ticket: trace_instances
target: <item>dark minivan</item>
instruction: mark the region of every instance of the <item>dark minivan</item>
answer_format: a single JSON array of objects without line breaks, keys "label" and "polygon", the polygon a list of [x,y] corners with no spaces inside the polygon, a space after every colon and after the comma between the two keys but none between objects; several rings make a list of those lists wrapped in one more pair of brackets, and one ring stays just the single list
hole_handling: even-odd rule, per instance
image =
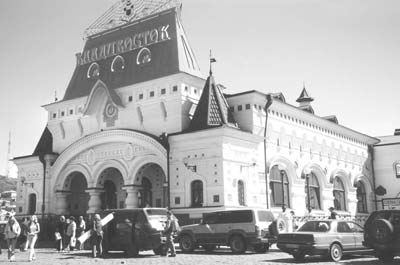
[{"label": "dark minivan", "polygon": [[134,209],[124,209],[106,210],[100,213],[102,218],[113,212],[114,218],[109,223],[104,226],[104,237],[103,244],[104,252],[115,250],[124,251],[128,257],[134,257],[138,255],[139,251],[153,250],[156,255],[165,255],[165,245],[166,239],[163,233],[166,221],[167,221],[167,210],[164,208],[138,208]]}]

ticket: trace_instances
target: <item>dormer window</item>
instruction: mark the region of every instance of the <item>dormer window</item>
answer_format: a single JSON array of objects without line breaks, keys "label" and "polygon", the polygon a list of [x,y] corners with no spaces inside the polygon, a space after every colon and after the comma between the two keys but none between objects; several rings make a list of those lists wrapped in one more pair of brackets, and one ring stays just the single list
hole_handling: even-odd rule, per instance
[{"label": "dormer window", "polygon": [[100,68],[98,64],[96,63],[92,63],[88,69],[87,76],[87,78],[95,78],[99,77],[100,72]]},{"label": "dormer window", "polygon": [[113,59],[111,66],[111,72],[116,72],[124,70],[125,66],[125,61],[123,57],[119,55]]}]

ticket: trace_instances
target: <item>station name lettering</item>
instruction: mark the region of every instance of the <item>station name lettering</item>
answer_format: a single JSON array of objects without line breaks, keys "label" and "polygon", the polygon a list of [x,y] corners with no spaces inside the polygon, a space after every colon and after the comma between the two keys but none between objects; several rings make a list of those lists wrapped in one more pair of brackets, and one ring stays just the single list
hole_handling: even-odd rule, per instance
[{"label": "station name lettering", "polygon": [[126,37],[126,38],[111,42],[76,54],[77,64],[78,66],[83,65],[113,56],[134,50],[154,44],[169,40],[171,39],[169,33],[168,34],[169,25],[164,25],[150,30],[149,30]]}]

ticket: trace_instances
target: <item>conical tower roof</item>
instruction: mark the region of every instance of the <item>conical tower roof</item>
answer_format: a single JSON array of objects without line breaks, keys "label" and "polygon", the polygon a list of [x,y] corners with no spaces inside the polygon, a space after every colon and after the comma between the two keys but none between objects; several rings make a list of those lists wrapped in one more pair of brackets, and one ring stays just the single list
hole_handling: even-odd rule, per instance
[{"label": "conical tower roof", "polygon": [[211,73],[206,81],[204,88],[192,120],[189,127],[188,131],[196,131],[226,125],[231,127],[238,128],[237,124],[233,117],[226,100],[218,85],[215,84],[214,78]]},{"label": "conical tower roof", "polygon": [[296,101],[297,102],[311,102],[315,99],[311,97],[310,97],[304,85],[303,88],[303,89],[299,97]]}]

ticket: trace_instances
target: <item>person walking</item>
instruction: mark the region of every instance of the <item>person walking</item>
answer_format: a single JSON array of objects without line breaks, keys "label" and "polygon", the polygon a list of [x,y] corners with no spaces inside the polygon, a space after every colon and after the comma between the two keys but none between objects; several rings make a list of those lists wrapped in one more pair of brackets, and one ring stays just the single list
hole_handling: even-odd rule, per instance
[{"label": "person walking", "polygon": [[21,232],[21,230],[20,226],[18,222],[12,214],[9,218],[4,230],[5,238],[7,242],[8,250],[8,257],[9,261],[14,262],[15,262],[15,249],[17,241],[17,239]]},{"label": "person walking", "polygon": [[29,259],[27,260],[31,261],[36,259],[36,257],[34,249],[36,241],[37,241],[38,235],[40,231],[40,226],[36,215],[32,215],[30,219],[30,221],[27,227],[27,232],[29,251]]},{"label": "person walking", "polygon": [[166,237],[166,255],[170,249],[171,253],[169,256],[170,257],[174,257],[176,256],[176,252],[173,240],[173,236],[174,234],[177,230],[175,217],[173,215],[171,211],[167,211],[167,221],[164,230]]},{"label": "person walking", "polygon": [[92,255],[95,259],[97,256],[97,251],[99,256],[101,256],[103,253],[102,248],[103,232],[103,228],[101,223],[101,219],[99,214],[95,214],[94,217],[92,230],[93,230],[91,238],[92,251]]},{"label": "person walking", "polygon": [[67,251],[73,250],[75,248],[76,242],[76,231],[77,227],[74,216],[71,216],[67,221],[68,224],[66,232],[67,247],[64,249]]},{"label": "person walking", "polygon": [[62,251],[65,243],[65,239],[66,225],[66,220],[64,216],[60,216],[59,222],[57,223],[56,228],[55,234],[56,244],[56,248],[58,252]]},{"label": "person walking", "polygon": [[[86,228],[86,224],[84,220],[83,216],[79,216],[79,218],[77,226],[77,230],[76,235],[77,233],[77,238],[78,238],[85,233]],[[84,244],[79,244],[79,250],[83,250]]]}]

